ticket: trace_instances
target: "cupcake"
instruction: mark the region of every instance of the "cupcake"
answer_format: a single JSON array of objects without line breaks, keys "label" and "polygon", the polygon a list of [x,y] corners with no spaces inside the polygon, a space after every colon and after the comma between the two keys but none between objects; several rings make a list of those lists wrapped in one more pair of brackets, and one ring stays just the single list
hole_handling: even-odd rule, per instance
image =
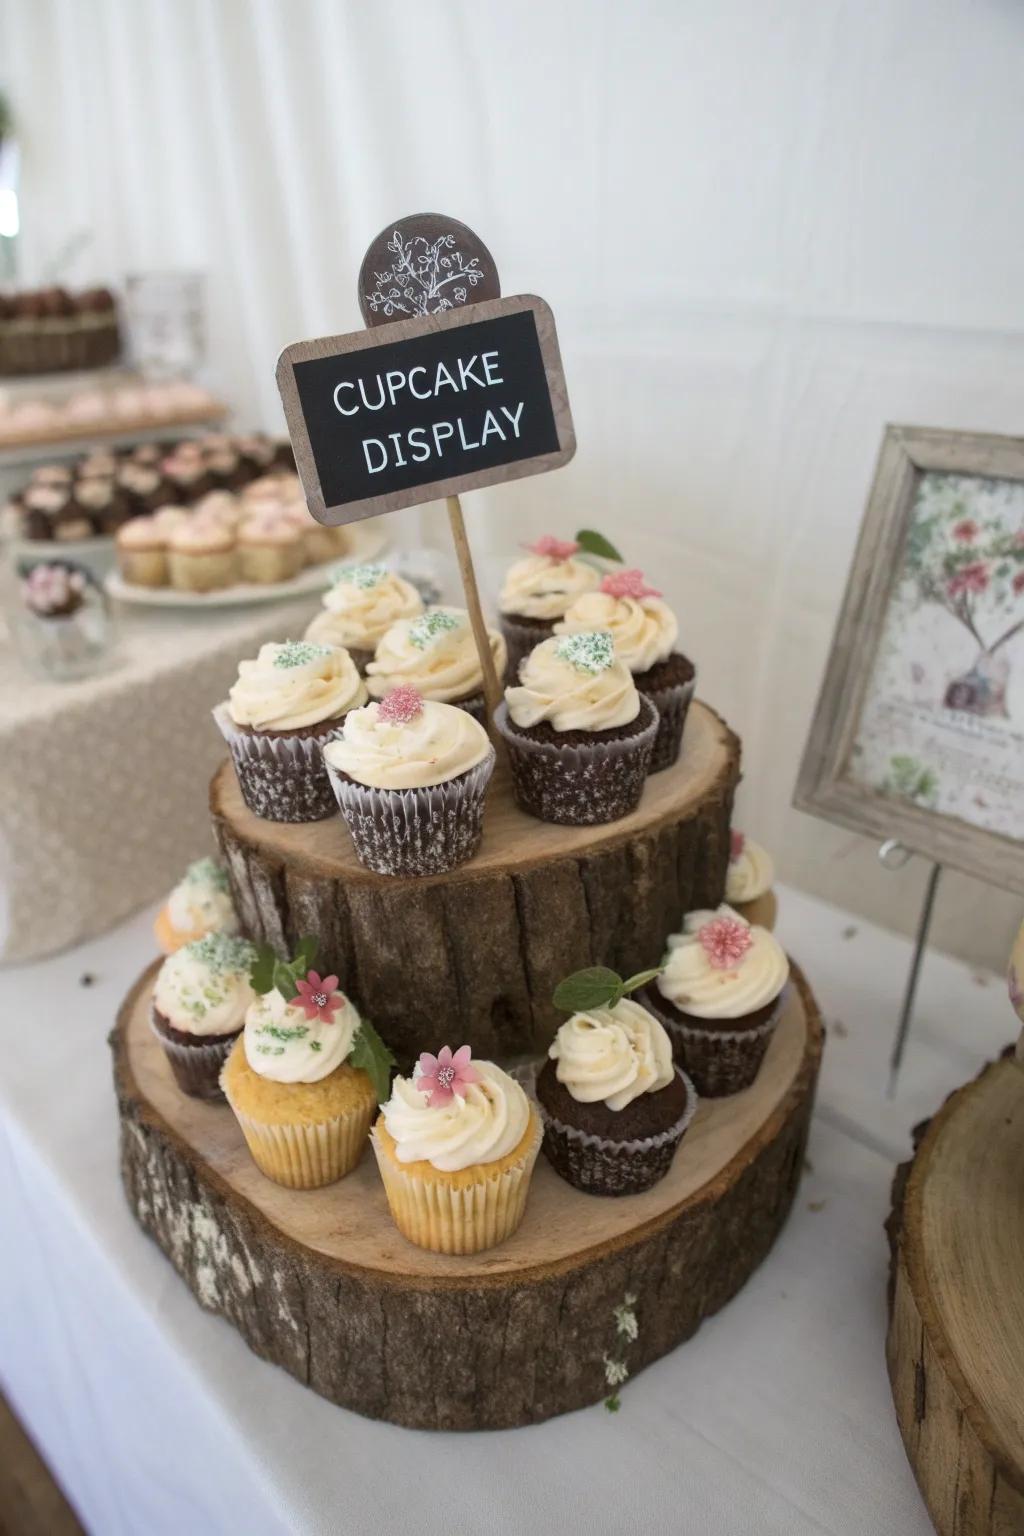
[{"label": "cupcake", "polygon": [[784,992],[790,972],[785,952],[767,929],[750,925],[725,904],[715,911],[695,911],[685,917],[682,934],[671,935],[664,970],[644,991],[644,1000],[668,1030],[677,1062],[685,1068],[701,1096],[723,1097],[749,1087],[756,1077],[781,1013]]},{"label": "cupcake", "polygon": [[397,620],[417,618],[423,611],[423,602],[413,586],[380,563],[344,566],[335,573],[334,583],[322,598],[323,612],[315,617],[306,630],[306,639],[344,646],[360,670],[364,672],[382,638]]},{"label": "cupcake", "polygon": [[233,904],[226,870],[212,858],[204,857],[192,863],[181,881],[175,887],[155,920],[154,932],[161,949],[168,955],[209,933],[218,932],[234,935],[238,933],[240,925]]},{"label": "cupcake", "polygon": [[257,658],[240,662],[238,679],[229,692],[228,700],[215,708],[214,717],[229,746],[245,803],[256,815],[270,820],[295,823],[321,820],[336,813],[336,804],[320,748],[341,730],[348,712],[366,703],[366,689],[347,652],[337,647],[289,641],[262,645]]},{"label": "cupcake", "polygon": [[[458,608],[432,607],[415,619],[399,619],[384,633],[366,670],[367,686],[372,697],[379,698],[394,689],[406,685],[414,687],[424,699],[453,704],[471,713],[481,724],[487,720],[481,665],[468,612]],[[499,634],[488,631],[498,678],[504,675],[507,656],[505,642]]]},{"label": "cupcake", "polygon": [[323,762],[360,861],[378,874],[419,876],[442,873],[472,858],[482,837],[484,799],[497,756],[482,726],[465,710],[423,698],[407,684],[347,716],[339,736],[323,747]]},{"label": "cupcake", "polygon": [[20,498],[23,535],[28,540],[50,540],[54,538],[58,519],[63,516],[70,503],[70,488],[67,484],[43,483],[29,486]]},{"label": "cupcake", "polygon": [[311,1189],[334,1183],[356,1167],[366,1144],[379,1099],[387,1096],[392,1057],[352,1002],[338,988],[338,977],[306,969],[308,950],[289,966],[277,961],[272,970],[273,985],[255,999],[246,1012],[242,1037],[235,1043],[221,1074],[221,1088],[240,1125],[254,1162],[268,1178],[291,1189]]},{"label": "cupcake", "polygon": [[647,586],[640,571],[634,569],[613,571],[603,577],[598,590],[578,596],[555,627],[556,635],[598,629],[611,633],[617,654],[632,671],[637,689],[652,700],[660,716],[649,772],[656,772],[673,765],[679,756],[685,720],[695,685],[694,664],[674,648],[678,632],[677,620],[657,590]]},{"label": "cupcake", "polygon": [[643,1192],[665,1176],[696,1107],[696,1094],[686,1075],[674,1065],[672,1043],[658,1018],[626,994],[652,978],[650,972],[625,982],[604,968],[567,978],[555,993],[556,1005],[572,1006],[578,992],[579,1008],[560,1026],[535,1084],[544,1124],[544,1153],[558,1173],[575,1187],[593,1194],[622,1195]]},{"label": "cupcake", "polygon": [[180,1089],[194,1097],[220,1099],[219,1074],[242,1029],[247,1009],[255,998],[249,974],[257,953],[249,941],[215,931],[182,947],[165,960],[158,974],[152,1005],[152,1026],[164,1049]]},{"label": "cupcake", "polygon": [[320,524],[309,510],[302,496],[290,498],[281,504],[280,515],[288,520],[296,530],[300,538],[303,552],[304,564],[309,565],[323,564],[337,558],[338,548],[335,528]]},{"label": "cupcake", "polygon": [[416,1245],[437,1253],[467,1255],[496,1246],[513,1234],[522,1219],[532,1171],[541,1142],[541,1124],[522,1087],[492,1062],[472,1062],[469,1046],[453,1052],[446,1046],[436,1055],[422,1054],[411,1078],[397,1077],[372,1131],[372,1143],[393,1219],[404,1237]]},{"label": "cupcake", "polygon": [[156,516],[139,516],[130,519],[118,529],[115,540],[115,549],[118,569],[123,580],[129,584],[151,588],[163,587],[168,583],[167,537],[159,531]]},{"label": "cupcake", "polygon": [[71,505],[82,517],[88,518],[94,531],[103,535],[113,534],[124,523],[127,510],[124,500],[118,493],[112,477],[92,476],[76,480],[72,492]]},{"label": "cupcake", "polygon": [[639,695],[628,667],[616,654],[608,631],[589,631],[554,637],[536,646],[520,667],[520,684],[505,689],[505,700],[495,714],[495,723],[507,744],[516,801],[525,812],[545,821],[573,825],[610,822],[635,809],[643,790],[658,725],[658,712],[649,699]]},{"label": "cupcake", "polygon": [[233,532],[211,521],[191,517],[173,528],[168,537],[167,556],[170,585],[179,591],[204,592],[222,589],[233,584],[237,576],[236,544]]},{"label": "cupcake", "polygon": [[527,547],[530,557],[514,563],[507,572],[499,599],[501,629],[507,643],[510,675],[513,682],[517,681],[519,664],[537,644],[551,637],[556,621],[562,618],[576,598],[597,588],[601,575],[593,565],[575,558],[581,546],[576,541],[565,541],[546,535]]},{"label": "cupcake", "polygon": [[123,496],[130,513],[143,514],[156,511],[160,506],[173,503],[175,499],[157,469],[146,463],[131,459],[119,467],[115,477],[118,490]]},{"label": "cupcake", "polygon": [[774,866],[772,858],[762,846],[740,832],[734,830],[731,834],[730,859],[727,869],[725,898],[728,905],[749,923],[773,930],[777,913],[777,901],[773,890]]},{"label": "cupcake", "polygon": [[247,518],[238,528],[236,549],[239,576],[242,581],[263,584],[281,583],[292,579],[301,571],[305,562],[303,537],[296,525],[281,514],[267,511]]}]

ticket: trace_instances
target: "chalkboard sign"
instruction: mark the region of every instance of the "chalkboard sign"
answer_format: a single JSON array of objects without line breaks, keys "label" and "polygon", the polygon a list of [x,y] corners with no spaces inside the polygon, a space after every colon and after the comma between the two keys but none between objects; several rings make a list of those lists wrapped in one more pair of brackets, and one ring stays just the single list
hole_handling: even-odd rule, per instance
[{"label": "chalkboard sign", "polygon": [[320,521],[334,525],[558,467],[573,457],[575,440],[553,318],[545,302],[531,295],[477,303],[346,335],[293,344],[281,354],[277,374],[297,464],[310,509]]}]

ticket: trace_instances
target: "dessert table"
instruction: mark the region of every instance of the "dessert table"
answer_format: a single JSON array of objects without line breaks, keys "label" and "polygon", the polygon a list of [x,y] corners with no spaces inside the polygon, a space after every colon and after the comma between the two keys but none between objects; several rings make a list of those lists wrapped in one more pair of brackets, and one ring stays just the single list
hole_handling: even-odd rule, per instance
[{"label": "dessert table", "polygon": [[829,1032],[805,1178],[793,1213],[773,1252],[741,1293],[690,1340],[622,1388],[619,1412],[593,1407],[525,1429],[458,1435],[405,1430],[336,1408],[251,1354],[231,1327],[203,1311],[129,1215],[118,1178],[117,1121],[106,1038],[123,995],[152,954],[149,907],[114,932],[55,958],[0,971],[0,1011],[14,1040],[0,1085],[0,1228],[5,1234],[5,1262],[0,1271],[0,1382],[90,1530],[104,1533],[357,1533],[361,1536],[545,1532],[568,1516],[578,1528],[621,1536],[661,1529],[704,1535],[928,1536],[931,1528],[900,1442],[885,1367],[886,1219],[893,1166],[910,1152],[910,1130],[1015,1034],[1002,980],[929,955],[898,1097],[885,1101],[888,1049],[910,952],[910,943],[791,890],[780,891],[780,936],[800,959],[825,1013]]}]

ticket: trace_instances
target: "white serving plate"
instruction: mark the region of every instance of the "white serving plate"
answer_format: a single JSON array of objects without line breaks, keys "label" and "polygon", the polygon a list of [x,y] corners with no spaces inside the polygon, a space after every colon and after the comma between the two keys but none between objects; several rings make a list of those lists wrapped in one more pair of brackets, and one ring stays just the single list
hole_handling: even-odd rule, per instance
[{"label": "white serving plate", "polygon": [[170,587],[148,588],[126,583],[116,569],[106,576],[103,586],[110,597],[129,604],[151,607],[205,609],[251,605],[283,600],[324,590],[331,582],[331,573],[341,565],[371,561],[386,549],[388,540],[379,519],[348,525],[349,549],[332,560],[307,568],[290,581],[274,584],[241,583],[204,593],[182,591]]}]

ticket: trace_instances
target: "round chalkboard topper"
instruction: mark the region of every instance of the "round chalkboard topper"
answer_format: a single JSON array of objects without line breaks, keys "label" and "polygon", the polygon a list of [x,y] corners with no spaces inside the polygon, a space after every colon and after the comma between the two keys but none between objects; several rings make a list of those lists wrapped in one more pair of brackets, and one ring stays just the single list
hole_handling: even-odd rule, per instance
[{"label": "round chalkboard topper", "polygon": [[359,273],[359,304],[365,324],[372,327],[410,318],[419,318],[500,297],[500,284],[494,259],[480,238],[460,220],[425,212],[390,223],[379,233],[368,248]]}]

